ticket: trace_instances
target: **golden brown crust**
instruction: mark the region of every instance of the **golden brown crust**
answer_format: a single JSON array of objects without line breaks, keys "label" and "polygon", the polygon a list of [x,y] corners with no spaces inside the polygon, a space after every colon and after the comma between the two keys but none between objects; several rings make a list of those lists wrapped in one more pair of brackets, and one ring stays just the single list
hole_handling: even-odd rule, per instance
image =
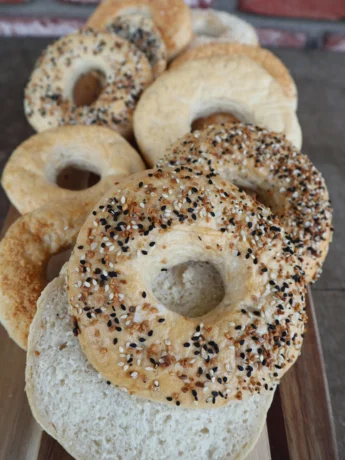
[{"label": "golden brown crust", "polygon": [[[98,33],[86,28],[86,30],[65,36],[46,48],[44,52],[38,61],[25,90],[25,113],[30,124],[38,131],[43,131],[50,128],[67,124],[78,125],[91,125],[106,126],[129,138],[132,132],[132,119],[135,106],[143,91],[152,82],[152,72],[151,67],[146,57],[136,46],[120,37],[107,33]],[[94,70],[98,70],[103,76],[104,86],[98,98],[88,106],[76,106],[73,94],[75,84],[80,76]]]},{"label": "golden brown crust", "polygon": [[[34,135],[25,141],[13,152],[4,169],[2,177],[2,185],[13,205],[23,214],[55,200],[67,198],[74,200],[96,200],[103,195],[116,179],[143,170],[145,166],[138,153],[117,133],[107,128],[96,126],[63,126]],[[72,165],[98,174],[102,177],[97,184],[85,190],[70,190],[58,187],[56,181],[59,172],[67,166]]]},{"label": "golden brown crust", "polygon": [[[236,187],[219,177],[208,178],[198,171],[183,167],[146,171],[122,180],[97,205],[82,228],[68,266],[68,292],[71,315],[75,317],[74,327],[87,358],[105,379],[135,395],[167,403],[201,408],[225,406],[229,400],[245,398],[256,392],[270,391],[297,358],[301,348],[305,319],[304,280],[296,258],[281,226],[268,210]],[[184,317],[160,304],[152,293],[151,284],[159,272],[189,260],[209,261],[219,269],[226,288],[224,299],[214,310],[198,318]]]},{"label": "golden brown crust", "polygon": [[250,125],[236,123],[228,125],[217,125],[186,135],[171,146],[163,159],[158,162],[158,166],[189,164],[209,175],[218,174],[239,186],[246,187],[258,195],[257,199],[270,207],[279,218],[294,244],[299,261],[306,274],[307,283],[314,281],[318,278],[332,238],[332,210],[325,181],[308,157],[299,151],[282,135]]},{"label": "golden brown crust", "polygon": [[192,37],[192,25],[190,11],[188,7],[183,0],[104,0],[89,19],[86,25],[97,30],[104,30],[107,24],[110,19],[121,14],[132,13],[140,14],[141,12],[145,15],[149,14],[162,36],[167,48],[169,60],[173,58],[187,46]]},{"label": "golden brown crust", "polygon": [[46,271],[50,257],[71,247],[74,243],[78,233],[86,217],[94,205],[95,201],[62,200],[53,204],[50,203],[20,218],[12,224],[0,244],[0,320],[13,340],[22,348],[26,349],[29,328],[36,310],[36,303],[42,291],[47,284]]},{"label": "golden brown crust", "polygon": [[295,83],[286,67],[281,60],[268,50],[254,46],[236,43],[209,43],[189,49],[175,59],[170,65],[170,69],[174,69],[191,60],[205,59],[216,56],[233,55],[245,55],[259,64],[274,78],[278,81],[287,97],[288,97],[296,108],[297,104],[297,89]]}]

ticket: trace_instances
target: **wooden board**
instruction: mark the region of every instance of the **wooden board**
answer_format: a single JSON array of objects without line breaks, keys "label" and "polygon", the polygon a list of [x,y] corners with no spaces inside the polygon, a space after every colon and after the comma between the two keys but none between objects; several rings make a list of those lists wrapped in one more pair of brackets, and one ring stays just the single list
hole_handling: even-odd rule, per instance
[{"label": "wooden board", "polygon": [[[254,449],[246,460],[338,460],[328,389],[311,293],[308,288],[307,307],[309,318],[308,328],[301,357],[283,379],[268,415],[267,423]],[[0,367],[1,371],[0,386],[0,459],[9,460],[69,460],[73,459],[56,441],[42,431],[31,415],[24,389],[25,353],[9,339],[2,326],[0,332]],[[0,236],[18,216],[18,213],[11,207]],[[62,263],[61,258],[56,258],[51,270],[56,272]]]}]

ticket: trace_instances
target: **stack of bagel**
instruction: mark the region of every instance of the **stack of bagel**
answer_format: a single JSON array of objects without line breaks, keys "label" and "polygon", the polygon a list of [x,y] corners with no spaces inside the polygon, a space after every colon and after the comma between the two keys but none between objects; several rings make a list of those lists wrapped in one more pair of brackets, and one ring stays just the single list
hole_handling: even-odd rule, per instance
[{"label": "stack of bagel", "polygon": [[[259,437],[277,385],[301,353],[306,321],[305,303],[306,287],[319,277],[332,235],[332,213],[325,181],[306,154],[301,152],[302,137],[297,115],[297,88],[288,70],[276,56],[259,46],[255,31],[249,24],[223,11],[191,10],[180,0],[103,0],[81,31],[63,37],[48,47],[40,57],[25,90],[25,115],[37,133],[22,143],[11,155],[1,177],[6,196],[22,215],[8,230],[0,245],[0,320],[13,340],[27,352],[26,393],[35,419],[77,459],[244,459]],[[58,186],[59,174],[70,166],[99,175],[97,184],[80,190],[80,179],[71,190]],[[48,284],[46,271],[51,257],[69,248],[73,251],[57,277]]]}]

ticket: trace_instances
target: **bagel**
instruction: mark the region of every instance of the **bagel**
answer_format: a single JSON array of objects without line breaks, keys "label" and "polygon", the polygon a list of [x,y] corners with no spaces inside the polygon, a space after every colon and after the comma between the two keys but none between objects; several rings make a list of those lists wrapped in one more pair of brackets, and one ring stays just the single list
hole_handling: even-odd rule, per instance
[{"label": "bagel", "polygon": [[152,68],[153,76],[155,78],[165,70],[167,65],[167,54],[166,47],[160,33],[151,19],[140,15],[124,15],[115,17],[107,24],[107,31],[120,36],[130,41],[142,51],[146,56]]},{"label": "bagel", "polygon": [[[98,125],[107,126],[125,136],[130,136],[132,129],[132,119],[134,108],[144,88],[152,82],[152,73],[150,65],[145,56],[137,47],[120,37],[107,33],[96,33],[89,29],[63,37],[47,48],[38,61],[25,90],[25,113],[29,122],[36,131],[43,131],[50,128],[66,124],[81,125]],[[98,98],[89,105],[78,106],[74,100],[74,89],[80,77],[96,69],[103,77],[103,88]]]},{"label": "bagel", "polygon": [[34,416],[43,429],[56,439],[77,460],[105,460],[122,458],[128,460],[157,460],[178,458],[182,460],[237,459],[245,458],[254,445],[264,424],[266,414],[272,399],[273,391],[262,395],[254,395],[246,401],[231,401],[227,407],[216,410],[190,410],[158,403],[130,396],[120,389],[106,383],[88,362],[71,330],[71,318],[69,314],[64,277],[60,276],[50,283],[39,298],[37,311],[30,330],[28,346],[26,373],[26,392]]},{"label": "bagel", "polygon": [[87,22],[87,26],[97,29],[104,30],[108,24],[115,17],[121,15],[140,15],[151,18],[161,35],[165,43],[168,55],[168,59],[170,60],[182,51],[188,44],[192,37],[192,23],[190,10],[183,0],[104,0],[96,9]]},{"label": "bagel", "polygon": [[258,127],[238,123],[227,126],[212,126],[202,131],[185,135],[170,147],[165,157],[157,163],[159,168],[169,165],[175,167],[185,164],[201,170],[211,178],[215,173],[239,186],[254,191],[262,202],[270,208],[279,219],[294,243],[299,261],[306,274],[307,282],[315,281],[321,272],[322,265],[327,254],[332,235],[332,214],[327,187],[321,173],[317,170],[308,157],[297,150],[283,135],[265,130]]},{"label": "bagel", "polygon": [[295,83],[288,70],[281,60],[268,50],[254,46],[236,43],[209,43],[204,45],[189,49],[177,58],[171,63],[170,68],[174,68],[192,60],[204,59],[216,56],[231,55],[244,55],[255,61],[265,69],[281,86],[285,94],[290,100],[294,109],[297,109],[297,89]]},{"label": "bagel", "polygon": [[192,9],[192,17],[193,31],[195,36],[190,43],[190,47],[193,47],[217,42],[240,43],[254,46],[258,45],[258,37],[254,27],[247,22],[235,16],[223,11],[219,11],[212,9],[196,9]]},{"label": "bagel", "polygon": [[153,166],[164,154],[166,148],[179,138],[190,131],[192,122],[200,117],[219,112],[229,112],[241,121],[248,122],[279,132],[284,132],[289,140],[299,148],[301,144],[301,131],[296,114],[277,81],[257,63],[245,56],[233,55],[235,56],[221,56],[203,60],[192,61],[185,65],[163,74],[146,90],[138,104],[134,116],[134,128],[135,136],[141,151],[149,165]]},{"label": "bagel", "polygon": [[36,303],[42,291],[47,284],[47,269],[49,260],[53,255],[64,251],[74,244],[78,233],[86,217],[95,204],[95,200],[79,202],[75,200],[62,200],[53,204],[49,203],[42,207],[17,219],[7,231],[0,244],[0,320],[10,336],[21,348],[26,349],[29,330],[30,325],[36,311]]},{"label": "bagel", "polygon": [[[74,328],[87,359],[105,379],[136,396],[178,406],[204,408],[225,406],[229,401],[245,399],[256,393],[264,393],[274,387],[298,357],[303,340],[305,299],[304,278],[289,238],[269,210],[228,182],[218,177],[208,178],[190,168],[179,167],[144,171],[124,179],[104,196],[84,223],[68,264],[68,293],[71,315],[74,319]],[[209,262],[220,272],[225,288],[224,299],[211,311],[199,317],[186,317],[165,307],[151,290],[152,283],[162,270],[169,270],[188,261]]]},{"label": "bagel", "polygon": [[[98,126],[63,126],[34,135],[22,143],[13,153],[5,166],[2,178],[2,185],[13,205],[23,214],[55,200],[67,198],[71,200],[98,200],[114,182],[119,177],[143,170],[145,166],[137,152],[118,134],[110,129]],[[97,184],[85,190],[68,190],[60,187],[55,183],[61,170],[72,165],[98,174],[102,177]]]}]

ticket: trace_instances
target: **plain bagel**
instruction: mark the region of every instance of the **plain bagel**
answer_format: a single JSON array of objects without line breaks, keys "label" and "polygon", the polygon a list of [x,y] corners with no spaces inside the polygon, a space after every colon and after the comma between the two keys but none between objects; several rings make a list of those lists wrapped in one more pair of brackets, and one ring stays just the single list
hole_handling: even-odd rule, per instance
[{"label": "plain bagel", "polygon": [[[152,74],[151,67],[146,57],[136,46],[120,37],[107,33],[97,33],[88,29],[61,38],[46,49],[38,61],[25,90],[25,113],[30,124],[38,131],[43,131],[50,128],[66,124],[107,126],[112,129],[127,137],[132,133],[132,118],[134,109],[142,91],[152,82]],[[98,98],[89,105],[78,106],[74,99],[74,90],[79,78],[90,72],[99,73],[102,81],[102,89]]]},{"label": "plain bagel", "polygon": [[[71,200],[98,200],[114,182],[117,178],[143,170],[145,166],[138,153],[117,133],[107,128],[96,126],[63,126],[34,135],[25,141],[13,152],[4,169],[2,177],[2,185],[13,205],[23,214],[33,210],[49,202],[59,199],[67,198]],[[56,183],[59,172],[68,166],[72,166],[99,174],[101,178],[97,184],[85,190],[70,190],[59,187]]]},{"label": "plain bagel", "polygon": [[332,234],[332,213],[327,188],[321,173],[317,170],[308,157],[296,149],[283,135],[253,126],[238,123],[227,126],[212,126],[202,131],[196,131],[181,138],[169,148],[166,156],[158,162],[158,167],[187,165],[201,170],[211,178],[216,173],[240,187],[244,187],[257,194],[257,199],[267,205],[277,215],[293,242],[299,262],[306,273],[307,282],[315,281],[320,274],[323,263],[327,254]]},{"label": "plain bagel", "polygon": [[[277,219],[263,206],[233,185],[219,177],[206,178],[201,172],[183,167],[149,170],[126,178],[110,190],[97,205],[82,227],[68,265],[68,293],[71,315],[74,319],[74,328],[86,357],[105,379],[134,395],[177,406],[207,408],[225,406],[231,401],[245,399],[254,394],[270,391],[299,356],[303,340],[305,297],[304,278],[288,238]],[[157,300],[151,289],[153,281],[160,272],[189,261],[209,262],[217,268],[224,282],[225,296],[216,308],[199,317],[186,317],[167,308]]]},{"label": "plain bagel", "polygon": [[188,44],[192,37],[192,24],[190,10],[183,0],[104,0],[96,9],[92,16],[88,20],[87,25],[97,30],[104,30],[114,17],[121,15],[130,15],[132,14],[141,15],[152,18],[155,25],[161,34],[166,46],[169,60],[181,52]]},{"label": "plain bagel", "polygon": [[216,56],[231,55],[243,55],[252,59],[263,67],[281,86],[285,94],[291,101],[293,108],[297,108],[297,89],[295,83],[288,70],[281,60],[268,50],[259,47],[236,43],[209,43],[189,49],[178,57],[171,63],[170,68],[175,68],[192,60],[204,59]]},{"label": "plain bagel", "polygon": [[129,41],[139,48],[146,56],[152,68],[154,79],[166,69],[167,63],[167,53],[165,44],[158,30],[151,19],[140,15],[124,15],[122,16],[116,16],[107,26],[107,31],[120,36]]},{"label": "plain bagel", "polygon": [[221,56],[193,61],[163,74],[145,91],[137,106],[134,116],[134,131],[137,142],[148,164],[152,166],[163,156],[165,151],[173,142],[190,131],[192,122],[200,117],[219,112],[229,112],[241,121],[248,122],[279,132],[283,132],[287,137],[298,149],[301,145],[301,131],[296,114],[289,99],[285,95],[280,85],[262,66],[245,56],[233,55],[235,56]]},{"label": "plain bagel", "polygon": [[258,38],[255,29],[247,22],[235,16],[223,11],[219,11],[212,9],[192,9],[192,17],[193,31],[195,36],[190,43],[190,47],[193,47],[210,43],[220,42],[241,43],[254,46],[258,45]]},{"label": "plain bagel", "polygon": [[47,271],[48,263],[51,257],[72,247],[75,242],[78,233],[86,217],[95,204],[95,200],[79,202],[75,200],[63,200],[59,202],[49,203],[42,207],[17,219],[11,226],[6,233],[0,244],[0,320],[10,336],[21,348],[26,349],[30,325],[36,311],[36,303],[42,291],[47,284]]}]

